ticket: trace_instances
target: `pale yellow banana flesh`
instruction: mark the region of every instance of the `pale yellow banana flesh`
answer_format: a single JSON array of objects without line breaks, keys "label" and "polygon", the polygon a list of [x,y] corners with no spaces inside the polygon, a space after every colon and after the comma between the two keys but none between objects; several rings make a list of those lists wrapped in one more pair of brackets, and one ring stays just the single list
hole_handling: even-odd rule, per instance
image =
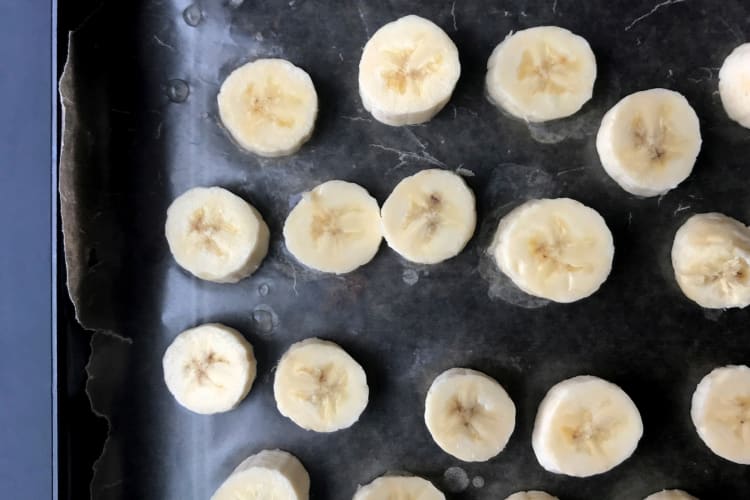
[{"label": "pale yellow banana flesh", "polygon": [[383,205],[381,212],[383,231],[386,240],[391,248],[410,261],[425,264],[434,264],[456,256],[465,246],[473,234],[476,224],[475,199],[473,193],[460,176],[452,172],[438,169],[427,169],[402,180],[395,188]]},{"label": "pale yellow banana flesh", "polygon": [[250,390],[256,377],[256,362],[252,346],[238,331],[221,324],[206,324],[184,331],[175,338],[166,351],[163,358],[163,374],[168,389],[180,404],[195,413],[210,414],[228,411],[234,408],[243,400]]},{"label": "pale yellow banana flesh", "polygon": [[725,60],[719,72],[719,91],[723,106],[728,116],[743,127],[750,128],[750,43],[745,43],[735,48]]},{"label": "pale yellow banana flesh", "polygon": [[731,365],[715,369],[704,377],[698,385],[693,395],[691,409],[691,417],[700,438],[715,454],[725,459],[739,464],[750,465],[750,368],[744,365]]},{"label": "pale yellow banana flesh", "polygon": [[382,230],[380,220],[380,210],[376,200],[363,188],[353,183],[335,180],[323,183],[304,195],[286,219],[283,230],[286,247],[298,261],[310,268],[324,272],[339,274],[348,273],[369,262],[376,254],[382,240]]},{"label": "pale yellow banana flesh", "polygon": [[256,270],[266,255],[271,234],[259,211],[237,196],[222,188],[216,187],[190,189],[174,200],[168,209],[165,231],[170,250],[179,265],[199,278],[220,283],[233,283],[250,275]]},{"label": "pale yellow banana flesh", "polygon": [[540,464],[548,471],[578,477],[587,477],[605,472],[615,467],[633,454],[643,433],[643,427],[640,415],[634,403],[622,389],[607,381],[591,376],[579,376],[556,384],[546,395],[539,407],[532,436],[532,446]]},{"label": "pale yellow banana flesh", "polygon": [[264,450],[257,454],[249,457],[242,462],[223,483],[212,496],[210,500],[256,500],[261,499],[284,500],[308,500],[310,482],[308,473],[298,459],[289,453],[281,450]]},{"label": "pale yellow banana flesh", "polygon": [[445,500],[445,496],[431,483],[425,479],[414,476],[382,476],[368,484],[360,487],[354,495],[353,500]]},{"label": "pale yellow banana flesh", "polygon": [[505,447],[514,429],[516,412],[515,405],[501,385],[490,377],[478,371],[461,368],[453,368],[442,373],[434,380],[427,394],[425,405],[425,423],[436,444],[444,451],[463,461],[473,462],[486,461],[500,453]]},{"label": "pale yellow banana flesh", "polygon": [[318,107],[316,91],[310,77],[305,71],[282,59],[259,59],[235,69],[224,81],[217,98],[220,116],[225,127],[238,144],[247,150],[262,156],[273,157],[293,154],[312,135]]},{"label": "pale yellow banana flesh", "polygon": [[596,63],[594,54],[585,39],[565,29],[554,26],[540,26],[509,34],[494,50],[487,63],[486,88],[490,101],[516,117],[532,122],[541,122],[566,117],[575,113],[591,98],[596,77]]},{"label": "pale yellow banana flesh", "polygon": [[680,490],[664,490],[647,496],[644,500],[698,500],[697,498],[691,495],[684,491]]},{"label": "pale yellow banana flesh", "polygon": [[702,144],[698,117],[686,99],[679,93],[665,89],[651,89],[632,94],[624,98],[604,115],[597,137],[596,145],[600,159],[605,170],[624,190],[639,196],[655,196],[663,194],[674,188],[688,177],[691,173]]},{"label": "pale yellow banana flesh", "polygon": [[276,369],[274,384],[274,396],[280,413],[289,418],[302,428],[319,432],[331,432],[349,427],[357,421],[367,405],[369,393],[365,372],[357,362],[335,343],[314,338],[299,342],[291,346],[281,359]]},{"label": "pale yellow banana flesh", "polygon": [[533,490],[531,491],[525,491],[517,492],[509,496],[504,500],[558,500],[557,498],[547,493],[542,491]]},{"label": "pale yellow banana flesh", "polygon": [[394,126],[418,124],[429,120],[443,108],[450,98],[460,73],[460,64],[456,47],[443,30],[430,21],[418,16],[409,15],[387,24],[380,28],[365,45],[359,66],[359,90],[363,105],[375,118],[383,123]]},{"label": "pale yellow banana flesh", "polygon": [[743,308],[750,305],[750,229],[739,221],[719,213],[696,214],[686,221],[676,233],[671,252],[672,262],[676,280],[684,294],[702,307],[711,308]]},{"label": "pale yellow banana flesh", "polygon": [[490,252],[494,257],[499,269],[509,277],[519,288],[532,295],[563,303],[576,301],[591,295],[604,283],[611,269],[614,252],[614,246],[612,236],[604,220],[596,211],[574,200],[562,198],[531,200],[522,204],[503,217],[499,224]]}]

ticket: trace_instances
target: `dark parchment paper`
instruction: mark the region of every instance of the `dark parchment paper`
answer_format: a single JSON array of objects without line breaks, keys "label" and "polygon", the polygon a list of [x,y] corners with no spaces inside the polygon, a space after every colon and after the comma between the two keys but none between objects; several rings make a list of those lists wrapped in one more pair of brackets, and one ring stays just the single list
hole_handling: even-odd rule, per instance
[{"label": "dark parchment paper", "polygon": [[[750,223],[750,133],[725,117],[717,91],[718,68],[724,57],[750,34],[750,5],[743,0],[611,1],[534,0],[526,1],[238,1],[204,0],[184,18],[187,0],[107,2],[70,38],[70,54],[61,84],[64,124],[60,188],[69,289],[81,324],[93,332],[88,387],[93,410],[108,419],[111,431],[93,471],[92,498],[108,500],[205,500],[244,457],[263,448],[280,447],[298,455],[312,475],[312,499],[349,500],[357,486],[387,471],[409,471],[430,478],[453,499],[500,499],[519,489],[545,489],[566,500],[636,500],[665,487],[682,487],[703,499],[750,499],[750,471],[713,456],[697,437],[689,418],[689,397],[700,378],[716,365],[750,362],[749,311],[706,312],[684,298],[674,283],[668,254],[674,232],[693,212],[720,211]],[[413,266],[384,246],[371,264],[343,277],[325,276],[305,270],[286,253],[281,236],[283,220],[301,192],[334,177],[360,183],[382,202],[400,179],[426,167],[459,169],[478,197],[478,234],[459,257],[433,267]],[[617,248],[613,272],[598,294],[572,305],[549,304],[526,297],[500,278],[483,253],[499,216],[526,198],[566,195],[600,210],[613,232]],[[533,455],[529,441],[536,407],[548,388],[561,379],[588,372],[621,384],[642,411],[646,432],[635,456],[610,473],[584,481],[543,472]],[[593,141],[602,114],[625,94],[655,86],[684,92],[700,116],[704,145],[692,177],[662,198],[639,199],[624,192],[602,172]],[[422,14],[442,26],[459,47],[463,72],[452,100],[431,123],[408,128],[389,128],[369,118],[357,94],[357,64],[365,41],[380,25],[408,13]],[[542,24],[560,24],[589,39],[600,69],[593,100],[572,118],[534,127],[504,116],[484,100],[483,83],[486,60],[494,46],[511,31]],[[319,93],[320,113],[313,139],[295,156],[272,160],[241,153],[219,126],[215,99],[220,83],[234,67],[258,57],[283,57],[309,71]],[[166,206],[182,191],[200,185],[223,185],[255,204],[273,231],[270,254],[256,274],[234,286],[200,282],[179,269],[170,257],[163,234]],[[276,411],[272,394],[273,365],[291,343],[314,335],[337,341],[364,365],[371,387],[371,402],[358,424],[329,436],[302,431]],[[162,381],[161,356],[178,332],[206,321],[219,321],[240,329],[254,345],[260,369],[255,387],[237,411],[209,417],[192,414],[175,404]],[[422,422],[424,396],[433,377],[454,365],[472,367],[495,376],[518,404],[518,424],[506,450],[488,463],[463,464],[438,450]]]}]

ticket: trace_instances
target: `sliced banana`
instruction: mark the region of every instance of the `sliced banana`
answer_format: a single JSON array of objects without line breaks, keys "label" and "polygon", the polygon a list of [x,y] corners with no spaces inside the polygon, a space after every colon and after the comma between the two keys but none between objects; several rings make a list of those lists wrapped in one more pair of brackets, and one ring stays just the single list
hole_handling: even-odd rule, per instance
[{"label": "sliced banana", "polygon": [[558,383],[551,388],[539,406],[532,437],[532,446],[540,465],[548,471],[578,477],[587,477],[609,471],[632,455],[643,433],[643,427],[640,413],[628,395],[616,385],[594,376],[578,376]]},{"label": "sliced banana", "polygon": [[725,459],[739,464],[750,465],[750,368],[743,365],[731,365],[715,369],[701,380],[692,396],[691,417],[699,436],[712,452]]},{"label": "sliced banana", "polygon": [[256,362],[252,346],[237,330],[218,323],[210,323],[186,330],[178,335],[166,350],[163,359],[163,374],[168,389],[180,404],[191,411],[201,414],[211,414],[229,411],[234,408],[243,400],[250,390],[256,377]]},{"label": "sliced banana", "polygon": [[290,453],[280,450],[265,450],[244,460],[230,475],[212,496],[210,500],[259,500],[263,499],[284,500],[308,500],[310,483],[309,475],[300,461]]},{"label": "sliced banana", "polygon": [[676,233],[671,252],[672,262],[676,280],[685,295],[701,306],[707,308],[743,308],[750,305],[750,229],[740,222],[723,214],[715,213],[707,213],[693,216],[684,223]]},{"label": "sliced banana", "polygon": [[614,247],[612,236],[603,218],[594,210],[571,198],[529,200],[514,209],[501,219],[490,250],[500,270],[504,273],[521,289],[527,293],[557,302],[566,303],[582,299],[594,293],[608,277],[612,266]]},{"label": "sliced banana", "polygon": [[197,277],[206,280],[221,283],[234,283],[252,274],[258,267],[267,253],[270,235],[269,230],[260,213],[252,206],[237,196],[222,188],[216,187],[199,187],[187,191],[174,200],[168,209],[165,231],[170,251],[179,265]]},{"label": "sliced banana", "polygon": [[656,88],[632,94],[622,99],[604,115],[597,135],[596,146],[603,168],[625,191],[638,196],[658,196],[676,187],[690,175],[701,147],[702,142],[698,117],[686,99],[679,93],[671,90]]},{"label": "sliced banana", "polygon": [[725,60],[719,72],[719,92],[725,111],[730,118],[746,128],[750,128],[750,43],[746,43],[735,48]]},{"label": "sliced banana", "polygon": [[318,109],[317,95],[311,79],[305,71],[283,59],[258,59],[234,70],[223,83],[217,98],[220,117],[222,122],[235,141],[246,150],[265,157],[277,157],[294,153],[311,137]]},{"label": "sliced banana", "polygon": [[663,490],[648,496],[643,500],[699,500],[691,495],[686,492],[681,490]]},{"label": "sliced banana", "polygon": [[381,476],[365,486],[360,486],[354,496],[352,500],[445,500],[444,494],[437,489],[432,483],[425,479],[414,476]]},{"label": "sliced banana", "polygon": [[381,213],[384,236],[389,246],[405,258],[413,262],[425,264],[435,264],[455,256],[460,253],[474,233],[476,222],[475,198],[473,193],[460,176],[450,171],[438,169],[428,169],[403,179],[394,189],[383,205]]},{"label": "sliced banana", "polygon": [[540,26],[511,33],[494,49],[487,63],[486,88],[490,101],[514,116],[530,122],[541,122],[570,116],[577,112],[592,96],[597,70],[595,57],[587,41],[567,30],[556,26]]},{"label": "sliced banana", "polygon": [[541,491],[531,490],[533,491],[523,491],[515,493],[506,498],[505,500],[558,500],[558,498],[551,495],[545,492]]},{"label": "sliced banana", "polygon": [[485,374],[471,369],[453,368],[442,373],[433,382],[426,396],[425,409],[425,422],[432,437],[443,451],[463,461],[472,462],[486,461],[495,456],[504,449],[515,427],[516,408],[513,402],[500,384]]},{"label": "sliced banana", "polygon": [[298,261],[309,267],[320,271],[338,274],[348,273],[369,262],[377,254],[382,238],[382,231],[380,219],[380,211],[377,201],[362,187],[352,183],[336,180],[332,180],[319,185],[309,192],[304,193],[301,199],[287,217],[283,230],[286,247]]},{"label": "sliced banana", "polygon": [[280,413],[305,429],[320,432],[331,432],[349,427],[357,421],[368,403],[369,393],[365,372],[354,359],[335,343],[315,338],[310,338],[292,345],[282,357],[277,367],[274,382],[274,396]]},{"label": "sliced banana", "polygon": [[359,66],[359,90],[363,105],[378,121],[391,126],[411,125],[426,122],[438,113],[449,100],[459,77],[461,68],[456,46],[444,31],[429,20],[410,14],[383,26],[366,42]]}]

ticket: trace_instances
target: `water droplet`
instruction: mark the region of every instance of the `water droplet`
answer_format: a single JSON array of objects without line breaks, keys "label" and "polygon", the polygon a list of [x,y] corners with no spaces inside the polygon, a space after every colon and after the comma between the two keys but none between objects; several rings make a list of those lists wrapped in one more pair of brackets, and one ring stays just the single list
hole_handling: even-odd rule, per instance
[{"label": "water droplet", "polygon": [[412,286],[417,283],[419,279],[419,275],[417,271],[412,269],[405,269],[402,274],[402,279],[407,285]]},{"label": "water droplet", "polygon": [[261,305],[256,307],[252,314],[252,318],[258,333],[269,333],[278,325],[278,318],[274,312],[269,306]]},{"label": "water droplet", "polygon": [[270,290],[270,286],[264,283],[259,286],[258,290],[258,294],[261,296],[267,296]]},{"label": "water droplet", "polygon": [[485,485],[485,481],[483,477],[479,476],[475,476],[472,480],[472,485],[476,488],[481,488]]},{"label": "water droplet", "polygon": [[173,102],[180,103],[185,101],[188,97],[190,92],[190,88],[187,82],[183,80],[179,79],[171,79],[167,84],[166,93],[168,98]]},{"label": "water droplet", "polygon": [[187,24],[192,27],[196,27],[201,22],[203,18],[203,14],[201,9],[199,5],[194,3],[185,8],[183,12],[183,18],[186,23]]},{"label": "water droplet", "polygon": [[464,490],[469,486],[470,481],[466,472],[461,467],[450,467],[445,471],[443,479],[447,490],[453,492],[460,492]]}]

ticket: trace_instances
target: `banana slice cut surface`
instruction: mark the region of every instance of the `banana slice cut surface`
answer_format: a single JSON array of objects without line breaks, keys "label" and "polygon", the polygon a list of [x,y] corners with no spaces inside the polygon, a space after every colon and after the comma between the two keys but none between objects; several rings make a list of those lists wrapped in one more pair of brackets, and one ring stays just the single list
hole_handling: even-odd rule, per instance
[{"label": "banana slice cut surface", "polygon": [[370,261],[376,255],[382,239],[382,232],[379,207],[377,201],[363,188],[355,184],[337,180],[324,183],[305,193],[286,219],[283,230],[286,247],[298,261],[310,268],[325,272],[340,274],[350,272]]},{"label": "banana slice cut surface", "polygon": [[612,236],[603,218],[594,210],[571,198],[530,200],[515,208],[500,220],[491,251],[500,270],[508,276],[520,289],[532,295],[563,303],[573,302],[591,295],[604,283],[610,272],[614,254],[614,246]]},{"label": "banana slice cut surface", "polygon": [[604,115],[596,139],[596,145],[600,160],[606,172],[627,192],[641,196],[658,196],[676,187],[690,175],[701,147],[702,142],[698,117],[686,99],[679,92],[658,88],[634,93],[622,99]]},{"label": "banana slice cut surface", "polygon": [[265,450],[247,458],[238,466],[212,496],[210,500],[308,500],[310,483],[309,475],[299,460],[289,453],[281,450]]},{"label": "banana slice cut surface", "polygon": [[523,491],[515,493],[506,498],[505,500],[559,500],[546,492],[533,490],[531,491]]},{"label": "banana slice cut surface", "polygon": [[453,368],[444,372],[434,380],[427,394],[425,405],[425,422],[431,435],[440,448],[449,454],[463,461],[474,462],[489,460],[504,449],[515,427],[516,408],[513,402],[500,384],[485,374],[474,370],[462,368]]},{"label": "banana slice cut surface", "polygon": [[750,43],[746,43],[735,48],[725,60],[719,72],[719,91],[723,106],[728,116],[743,127],[750,128]]},{"label": "banana slice cut surface", "polygon": [[435,264],[455,256],[460,253],[474,233],[476,222],[475,198],[473,193],[460,176],[452,172],[439,169],[428,169],[401,180],[383,205],[381,213],[384,236],[390,247],[410,261],[425,264]]},{"label": "banana slice cut surface", "polygon": [[680,490],[664,490],[647,496],[644,500],[698,500],[697,498],[691,495],[684,491]]},{"label": "banana slice cut surface", "polygon": [[731,365],[715,369],[701,380],[692,396],[691,417],[699,436],[713,453],[725,459],[739,464],[750,465],[750,368],[743,365]]},{"label": "banana slice cut surface", "polygon": [[311,338],[292,345],[282,357],[277,367],[274,382],[274,396],[280,413],[289,418],[301,428],[318,432],[331,432],[349,427],[357,421],[368,403],[369,393],[365,372],[354,359],[335,343],[315,338]]},{"label": "banana slice cut surface", "polygon": [[578,477],[586,477],[606,472],[617,466],[633,454],[643,433],[643,427],[640,413],[628,395],[616,385],[594,376],[578,376],[559,383],[551,388],[539,406],[532,436],[532,447],[540,464],[548,471]]},{"label": "banana slice cut surface", "polygon": [[178,264],[198,278],[219,283],[233,283],[248,276],[254,272],[267,254],[270,235],[267,225],[258,211],[242,199],[223,188],[215,187],[191,189],[174,200],[168,209],[165,227],[166,238],[171,252]]},{"label": "banana slice cut surface", "polygon": [[676,233],[671,252],[672,263],[678,285],[686,296],[701,306],[707,308],[743,308],[750,305],[750,229],[740,222],[723,214],[715,213],[693,215],[680,228]]},{"label": "banana slice cut surface", "polygon": [[393,126],[408,125],[426,122],[439,112],[449,100],[460,74],[461,67],[456,46],[444,31],[429,20],[413,15],[409,15],[382,26],[365,45],[359,66],[359,90],[363,105],[378,121]]},{"label": "banana slice cut surface", "polygon": [[311,137],[318,109],[317,95],[311,79],[305,71],[283,59],[259,59],[235,69],[223,83],[217,98],[220,117],[226,129],[240,146],[249,151],[262,156],[273,157],[288,155],[295,152]]},{"label": "banana slice cut surface", "polygon": [[432,483],[425,479],[414,476],[383,476],[362,487],[359,487],[352,500],[445,500],[444,494],[437,489]]},{"label": "banana slice cut surface", "polygon": [[163,358],[163,374],[168,389],[180,404],[191,411],[201,414],[211,414],[229,411],[234,408],[243,400],[250,390],[256,377],[256,362],[251,344],[236,330],[218,323],[212,323],[199,326],[185,331],[178,335],[167,349]]},{"label": "banana slice cut surface", "polygon": [[490,101],[514,116],[530,122],[542,122],[569,116],[577,112],[592,96],[597,71],[595,57],[587,41],[567,30],[556,26],[540,26],[511,33],[495,48],[487,63],[486,88]]}]

